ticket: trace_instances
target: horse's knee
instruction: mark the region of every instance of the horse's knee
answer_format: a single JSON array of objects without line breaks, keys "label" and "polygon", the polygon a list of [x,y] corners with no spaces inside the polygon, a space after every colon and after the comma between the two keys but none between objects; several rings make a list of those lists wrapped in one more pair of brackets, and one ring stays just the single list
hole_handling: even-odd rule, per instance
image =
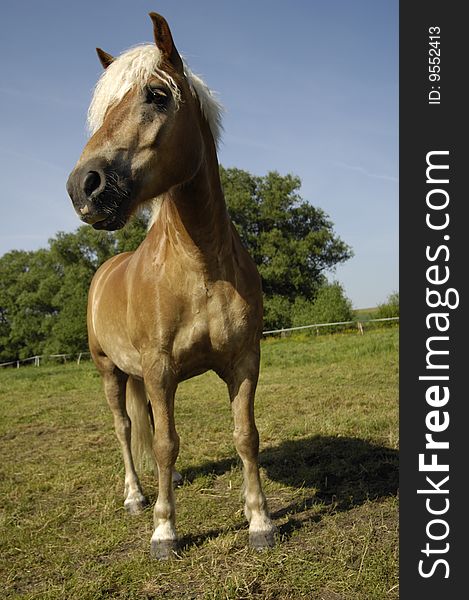
[{"label": "horse's knee", "polygon": [[123,438],[125,439],[130,436],[131,428],[131,422],[128,416],[123,416],[119,415],[115,420],[115,430],[117,435],[119,439]]}]

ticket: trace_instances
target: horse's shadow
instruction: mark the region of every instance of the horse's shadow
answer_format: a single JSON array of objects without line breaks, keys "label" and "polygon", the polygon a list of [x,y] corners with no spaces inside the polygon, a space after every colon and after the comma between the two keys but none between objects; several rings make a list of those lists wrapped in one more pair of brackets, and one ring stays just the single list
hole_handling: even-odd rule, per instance
[{"label": "horse's shadow", "polygon": [[[301,494],[293,494],[297,499],[285,506],[272,512],[273,520],[279,520],[289,514],[288,521],[279,527],[280,534],[288,537],[295,529],[299,529],[308,521],[319,521],[326,512],[335,511],[345,511],[362,504],[368,500],[397,495],[398,487],[398,454],[396,450],[357,438],[345,437],[314,436],[306,438],[288,441],[277,446],[265,448],[260,454],[260,465],[270,479],[290,487],[301,489]],[[184,481],[193,481],[197,476],[214,474],[219,476],[238,464],[234,457],[216,461],[210,461],[181,471]],[[187,536],[183,541],[184,545],[198,545],[210,537],[214,537],[221,532],[211,531],[199,536]],[[322,510],[308,511],[315,505],[321,505]]]}]

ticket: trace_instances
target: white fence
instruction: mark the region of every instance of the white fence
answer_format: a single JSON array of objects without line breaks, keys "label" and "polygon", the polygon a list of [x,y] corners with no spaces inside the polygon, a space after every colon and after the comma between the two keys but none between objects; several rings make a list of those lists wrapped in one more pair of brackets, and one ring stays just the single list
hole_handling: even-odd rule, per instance
[{"label": "white fence", "polygon": [[365,323],[378,322],[395,321],[399,320],[399,317],[392,317],[388,318],[369,319],[362,321],[355,321],[357,320],[350,321],[329,323],[325,323],[315,324],[272,330],[264,331],[262,335],[276,334],[293,331],[325,327],[329,326],[350,325],[356,325],[360,333],[363,333],[363,326]]},{"label": "white fence", "polygon": [[15,360],[10,362],[0,363],[0,367],[9,366],[16,366],[18,369],[22,363],[32,363],[36,366],[40,366],[41,359],[62,359],[64,363],[71,359],[78,361],[77,362],[79,365],[83,356],[90,355],[90,352],[79,352],[81,353],[67,354],[39,355],[36,355],[28,358]]},{"label": "white fence", "polygon": [[[284,334],[288,332],[310,329],[326,327],[349,325],[355,325],[360,333],[364,333],[363,325],[374,322],[398,321],[400,317],[392,317],[388,318],[369,319],[362,321],[351,321],[313,324],[295,327],[263,331],[263,335],[278,334]],[[0,363],[0,367],[9,366],[19,368],[22,363],[32,363],[36,366],[40,366],[41,359],[61,359],[65,362],[72,359],[77,361],[77,364],[80,364],[82,357],[91,354],[88,352],[79,352],[81,353],[67,354],[37,355],[25,359],[10,361],[11,362]]]}]

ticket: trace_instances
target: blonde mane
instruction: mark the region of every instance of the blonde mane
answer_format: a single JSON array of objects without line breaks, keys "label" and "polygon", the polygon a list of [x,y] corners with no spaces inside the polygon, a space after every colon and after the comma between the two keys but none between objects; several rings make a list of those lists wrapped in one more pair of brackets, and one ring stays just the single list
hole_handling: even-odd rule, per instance
[{"label": "blonde mane", "polygon": [[[102,74],[95,87],[93,97],[88,110],[88,127],[92,134],[102,126],[107,109],[120,101],[131,88],[138,86],[143,89],[151,77],[156,76],[163,80],[170,89],[177,107],[181,100],[181,93],[174,79],[160,67],[162,60],[161,52],[155,44],[142,44],[129,49],[117,57]],[[194,75],[183,59],[185,77],[189,84],[192,94],[198,99],[201,110],[210,127],[215,143],[219,142],[222,130],[221,117],[223,110],[222,106],[213,93],[199,76]]]}]

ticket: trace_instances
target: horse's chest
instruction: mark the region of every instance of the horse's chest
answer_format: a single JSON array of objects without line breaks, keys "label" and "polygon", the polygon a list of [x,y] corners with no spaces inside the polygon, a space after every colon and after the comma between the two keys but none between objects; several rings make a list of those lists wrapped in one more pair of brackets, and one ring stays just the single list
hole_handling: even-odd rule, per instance
[{"label": "horse's chest", "polygon": [[215,285],[211,287],[206,287],[198,294],[194,294],[186,307],[181,311],[183,316],[180,320],[173,347],[176,360],[184,361],[188,359],[204,361],[219,355],[231,354],[237,350],[238,346],[242,346],[244,341],[250,330],[249,325],[249,310],[247,304],[232,288]]}]

